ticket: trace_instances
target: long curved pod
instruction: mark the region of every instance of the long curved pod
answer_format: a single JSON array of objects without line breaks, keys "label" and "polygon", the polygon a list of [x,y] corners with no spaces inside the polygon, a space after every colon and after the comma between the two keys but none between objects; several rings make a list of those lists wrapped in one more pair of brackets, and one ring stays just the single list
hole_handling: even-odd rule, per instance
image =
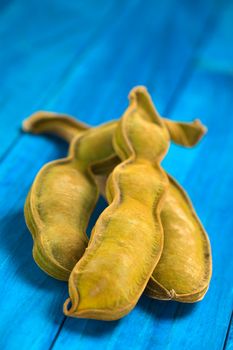
[{"label": "long curved pod", "polygon": [[203,298],[208,289],[212,272],[212,264],[211,249],[209,239],[199,219],[187,194],[174,178],[168,175],[169,181],[169,188],[161,215],[161,219],[164,230],[164,248],[159,262],[156,267],[146,288],[146,293],[153,298],[165,300],[173,300],[190,303],[199,301]]},{"label": "long curved pod", "polygon": [[169,138],[167,130],[161,122],[152,105],[147,105],[144,100],[144,89],[140,88],[131,92],[130,99],[130,105],[123,116],[114,136],[114,149],[122,161],[119,165],[115,167],[107,182],[107,196],[109,205],[102,213],[98,219],[92,231],[90,242],[84,254],[71,273],[69,280],[69,290],[70,298],[64,303],[64,313],[69,316],[95,318],[105,320],[113,320],[124,316],[134,307],[143,292],[152,273],[161,256],[163,245],[163,231],[160,217],[160,213],[168,184],[167,176],[160,166],[160,162],[166,153],[169,146]]},{"label": "long curved pod", "polygon": [[88,239],[85,232],[87,227],[90,215],[93,210],[98,197],[98,192],[94,180],[78,169],[79,165],[70,156],[65,159],[51,162],[47,164],[41,169],[37,175],[29,193],[25,205],[25,220],[34,240],[33,253],[33,257],[40,268],[53,277],[62,280],[68,280],[71,271],[73,267],[83,254],[88,243]]}]

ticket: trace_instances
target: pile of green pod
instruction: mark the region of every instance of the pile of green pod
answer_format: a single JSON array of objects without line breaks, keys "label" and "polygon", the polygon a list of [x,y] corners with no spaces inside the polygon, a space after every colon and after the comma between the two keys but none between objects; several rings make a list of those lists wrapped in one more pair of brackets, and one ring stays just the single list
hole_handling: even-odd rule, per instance
[{"label": "pile of green pod", "polygon": [[[28,194],[25,205],[25,220],[34,240],[33,257],[40,268],[56,279],[68,281],[69,291],[69,298],[65,301],[63,311],[68,316],[106,320],[113,320],[121,318],[134,308],[143,292],[151,298],[191,303],[201,300],[207,291],[210,281],[212,269],[211,249],[208,237],[185,191],[162,167],[160,163],[166,155],[171,141],[186,147],[193,147],[206,132],[206,128],[197,120],[190,123],[172,121],[161,117],[154,106],[145,87],[136,87],[129,93],[129,106],[120,119],[92,128],[69,116],[43,111],[34,114],[24,121],[23,126],[24,131],[36,134],[45,133],[53,133],[70,143],[68,157],[45,164],[37,175]],[[100,194],[104,195],[108,204],[96,221],[89,240],[86,231],[91,216]]]}]

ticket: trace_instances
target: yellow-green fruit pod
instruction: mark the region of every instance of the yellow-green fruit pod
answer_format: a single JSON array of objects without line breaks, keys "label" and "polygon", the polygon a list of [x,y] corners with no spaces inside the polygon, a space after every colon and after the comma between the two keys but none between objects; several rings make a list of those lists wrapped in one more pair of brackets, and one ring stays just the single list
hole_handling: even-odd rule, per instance
[{"label": "yellow-green fruit pod", "polygon": [[107,183],[107,195],[110,205],[102,213],[98,219],[92,231],[90,243],[84,254],[71,273],[69,280],[69,291],[70,297],[64,305],[64,313],[70,316],[110,320],[119,319],[129,312],[136,304],[146,285],[161,255],[163,246],[163,231],[160,218],[160,212],[168,184],[167,176],[160,166],[160,162],[166,153],[169,145],[169,136],[167,130],[162,123],[151,103],[147,105],[148,101],[144,101],[144,89],[138,88],[130,93],[130,105],[123,116],[116,131],[114,140],[117,153],[122,161],[113,171]]},{"label": "yellow-green fruit pod", "polygon": [[[112,150],[112,125],[111,123],[92,129],[84,133],[71,143],[70,152],[70,156],[64,159],[52,162],[44,166],[37,175],[27,198],[25,205],[25,217],[27,225],[32,234],[34,240],[33,255],[36,262],[44,271],[55,278],[62,280],[68,280],[70,272],[85,251],[88,241],[86,234],[86,230],[89,220],[91,214],[98,198],[98,189],[94,178],[90,169],[90,165],[95,163],[98,164],[99,160],[109,162],[108,155],[114,153],[103,147],[107,143]],[[74,154],[74,142],[77,147]]]},{"label": "yellow-green fruit pod", "polygon": [[71,270],[77,261],[84,253],[88,240],[85,232],[89,217],[96,202],[98,192],[94,180],[83,171],[79,163],[71,159],[66,159],[53,162],[44,166],[38,174],[32,186],[25,205],[25,216],[27,225],[32,234],[34,241],[33,252],[33,256],[37,264],[46,272],[55,278],[62,280],[67,280]]},{"label": "yellow-green fruit pod", "polygon": [[147,286],[146,292],[152,298],[167,300],[171,299],[183,302],[195,302],[201,300],[204,296],[208,288],[212,271],[212,263],[210,243],[207,235],[197,216],[187,195],[180,185],[169,175],[169,187],[161,214],[161,219],[164,231],[164,248],[160,260],[153,273]]}]

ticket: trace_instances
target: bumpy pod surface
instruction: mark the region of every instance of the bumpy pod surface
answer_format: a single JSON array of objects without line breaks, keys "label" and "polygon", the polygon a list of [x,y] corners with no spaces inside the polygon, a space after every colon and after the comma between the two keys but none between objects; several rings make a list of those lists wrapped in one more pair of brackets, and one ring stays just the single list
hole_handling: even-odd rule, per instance
[{"label": "bumpy pod surface", "polygon": [[[71,269],[84,252],[88,241],[87,237],[85,233],[86,225],[89,219],[89,214],[92,210],[97,197],[97,193],[96,186],[93,180],[83,172],[75,161],[69,158],[64,160],[55,161],[44,166],[38,174],[31,188],[25,204],[25,214],[26,222],[34,240],[33,253],[34,260],[44,271],[55,278],[62,280],[67,280]],[[79,212],[80,216],[76,214]]]},{"label": "bumpy pod surface", "polygon": [[[36,177],[27,198],[25,205],[25,217],[27,225],[32,234],[34,240],[33,255],[36,262],[42,269],[50,275],[58,279],[67,280],[73,267],[83,254],[86,248],[88,241],[86,234],[86,229],[91,214],[98,198],[98,189],[90,168],[91,163],[98,163],[99,159],[108,163],[108,156],[110,151],[103,147],[102,138],[106,141],[108,138],[112,139],[111,129],[113,129],[111,123],[99,127],[91,129],[77,137],[71,144],[70,150],[70,154],[67,158],[49,163],[42,168]],[[74,151],[74,142],[78,149]],[[112,150],[112,143],[108,142],[108,143]],[[97,131],[101,127],[101,132]]]},{"label": "bumpy pod surface", "polygon": [[[110,205],[102,212],[93,229],[90,242],[83,256],[72,271],[69,280],[69,291],[70,297],[63,306],[65,314],[76,317],[84,317],[108,320],[113,320],[124,316],[134,307],[143,291],[161,255],[163,244],[163,232],[161,224],[160,215],[162,204],[168,183],[167,176],[159,165],[169,146],[169,138],[167,130],[161,122],[149,99],[145,99],[143,88],[137,88],[130,93],[130,105],[123,116],[116,130],[114,141],[116,151],[122,162],[113,171],[107,183],[107,195]],[[71,308],[67,307],[71,300]]]}]

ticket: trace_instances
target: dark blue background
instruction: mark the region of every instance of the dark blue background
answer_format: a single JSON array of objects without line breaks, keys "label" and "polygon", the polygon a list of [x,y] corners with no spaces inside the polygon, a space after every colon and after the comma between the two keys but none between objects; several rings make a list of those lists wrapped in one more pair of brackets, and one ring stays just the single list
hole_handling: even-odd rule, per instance
[{"label": "dark blue background", "polygon": [[[233,349],[233,325],[230,329],[233,298],[233,217],[232,213],[233,143],[233,2],[225,0],[174,1],[128,0],[42,1],[12,0],[0,2],[0,221],[0,317],[0,349],[7,349],[109,349],[208,350]],[[66,319],[62,312],[62,305],[67,295],[67,285],[45,275],[35,264],[31,256],[32,240],[24,222],[23,207],[26,196],[35,175],[43,164],[66,154],[68,146],[52,138],[27,135],[20,132],[22,120],[37,109],[44,109],[73,114],[78,118],[93,125],[115,118],[119,118],[127,105],[127,96],[130,89],[137,84],[143,84],[147,86],[160,113],[168,118],[188,121],[199,117],[208,128],[208,133],[199,146],[189,150],[173,145],[164,163],[165,168],[176,177],[189,193],[197,211],[209,234],[213,250],[213,276],[210,288],[204,300],[196,305],[190,305],[152,300],[143,296],[134,310],[126,317],[118,321],[109,323],[89,320]]]}]

